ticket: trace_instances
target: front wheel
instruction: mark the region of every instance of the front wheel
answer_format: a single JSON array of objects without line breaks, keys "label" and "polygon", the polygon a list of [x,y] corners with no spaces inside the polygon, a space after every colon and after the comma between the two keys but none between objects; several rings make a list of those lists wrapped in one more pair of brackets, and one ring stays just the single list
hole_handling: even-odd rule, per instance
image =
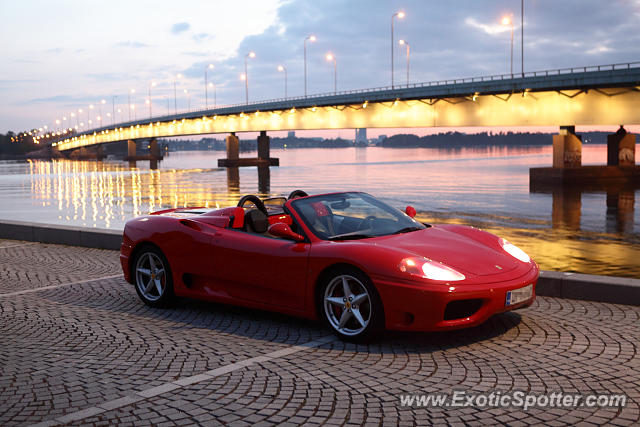
[{"label": "front wheel", "polygon": [[374,336],[384,326],[384,315],[382,303],[375,289],[370,280],[364,273],[354,269],[341,269],[330,276],[324,283],[320,291],[321,303],[321,311],[325,321],[329,326],[342,340],[355,341],[365,340]]},{"label": "front wheel", "polygon": [[172,277],[168,261],[159,249],[150,246],[144,248],[137,254],[134,264],[134,274],[136,291],[143,302],[147,305],[154,307],[163,307],[168,305],[173,299],[173,284]]}]

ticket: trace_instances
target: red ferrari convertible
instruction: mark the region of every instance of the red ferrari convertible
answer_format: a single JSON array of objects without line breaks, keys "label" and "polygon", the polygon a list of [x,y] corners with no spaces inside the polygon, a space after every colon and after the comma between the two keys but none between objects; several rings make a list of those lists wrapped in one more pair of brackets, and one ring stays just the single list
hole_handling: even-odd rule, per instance
[{"label": "red ferrari convertible", "polygon": [[334,332],[343,339],[363,339],[382,329],[427,331],[454,329],[478,325],[494,314],[527,306],[533,302],[539,269],[526,253],[507,241],[489,233],[468,226],[423,224],[413,219],[416,210],[409,206],[404,213],[365,193],[347,192],[310,196],[297,189],[288,197],[261,199],[253,195],[244,196],[235,207],[220,209],[189,208],[164,210],[131,220],[126,224],[120,256],[125,279],[133,284],[144,303],[154,307],[166,305],[176,296],[234,304],[314,319],[323,319]]}]

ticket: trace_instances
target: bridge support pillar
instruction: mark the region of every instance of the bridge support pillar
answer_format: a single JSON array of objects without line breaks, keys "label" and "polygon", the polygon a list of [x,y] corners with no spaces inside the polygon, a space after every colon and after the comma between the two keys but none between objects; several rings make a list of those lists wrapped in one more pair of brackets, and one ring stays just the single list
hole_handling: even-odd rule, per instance
[{"label": "bridge support pillar", "polygon": [[581,167],[582,142],[581,137],[575,134],[575,126],[561,126],[560,131],[558,135],[553,135],[553,168],[562,168]]},{"label": "bridge support pillar", "polygon": [[257,143],[258,159],[270,159],[270,138],[265,131],[261,131],[257,139]]},{"label": "bridge support pillar", "polygon": [[239,141],[234,132],[226,137],[227,159],[218,159],[218,167],[267,166],[279,166],[279,159],[270,157],[270,137],[266,135],[266,131],[261,131],[257,141],[258,149],[258,157],[254,158],[239,158]]},{"label": "bridge support pillar", "polygon": [[622,125],[621,125],[617,132],[607,136],[607,166],[635,166],[635,157],[636,135],[627,132]]},{"label": "bridge support pillar", "polygon": [[226,143],[227,159],[239,159],[239,139],[233,131],[231,134],[226,137]]},{"label": "bridge support pillar", "polygon": [[149,160],[151,169],[157,169],[159,160],[162,160],[163,157],[160,152],[160,148],[156,137],[149,140],[148,146],[149,150],[149,155],[139,155],[137,152],[137,146],[136,141],[130,139],[127,143],[127,153],[128,153],[126,158],[129,162],[130,167],[135,167],[138,160]]}]

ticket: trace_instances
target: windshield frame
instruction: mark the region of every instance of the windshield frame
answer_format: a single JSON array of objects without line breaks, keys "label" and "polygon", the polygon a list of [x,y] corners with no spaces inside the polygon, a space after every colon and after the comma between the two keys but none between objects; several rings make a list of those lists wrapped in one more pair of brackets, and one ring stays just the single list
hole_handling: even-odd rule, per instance
[{"label": "windshield frame", "polygon": [[[404,212],[384,202],[365,192],[353,191],[348,192],[330,193],[299,198],[290,200],[289,203],[291,207],[311,234],[321,240],[326,241],[356,240],[348,237],[352,235],[357,234],[358,230],[342,234],[328,235],[314,227],[301,209],[301,204],[306,204],[315,199],[319,201],[326,201],[343,196],[347,197],[356,195],[366,202],[392,215],[400,221],[406,222],[403,226],[394,231],[382,233],[383,234],[361,235],[357,239],[364,239],[394,235],[407,228],[411,228],[415,227],[416,231],[428,228],[428,225],[422,223],[410,217]],[[338,237],[347,237],[343,239]],[[405,232],[415,231],[409,230]]]}]

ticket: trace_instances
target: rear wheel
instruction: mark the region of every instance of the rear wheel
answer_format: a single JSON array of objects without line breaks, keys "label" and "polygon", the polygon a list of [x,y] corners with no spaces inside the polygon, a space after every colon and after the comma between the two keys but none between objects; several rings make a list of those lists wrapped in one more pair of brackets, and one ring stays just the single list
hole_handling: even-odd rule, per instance
[{"label": "rear wheel", "polygon": [[335,334],[345,341],[356,341],[365,340],[372,337],[381,330],[384,324],[384,313],[381,301],[369,278],[359,270],[345,268],[336,271],[324,281],[320,294],[321,301],[320,308],[325,321]]},{"label": "rear wheel", "polygon": [[173,284],[172,277],[168,261],[159,249],[149,246],[139,251],[135,258],[134,267],[134,274],[136,291],[143,302],[148,305],[154,307],[163,307],[169,305],[172,301],[174,296],[173,291]]}]

